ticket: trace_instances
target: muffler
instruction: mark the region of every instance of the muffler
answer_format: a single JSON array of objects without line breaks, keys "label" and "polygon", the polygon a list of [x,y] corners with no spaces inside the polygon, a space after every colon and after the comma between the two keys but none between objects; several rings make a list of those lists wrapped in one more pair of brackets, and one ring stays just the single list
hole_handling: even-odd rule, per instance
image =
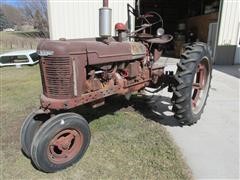
[{"label": "muffler", "polygon": [[109,37],[111,36],[112,28],[112,10],[113,9],[109,8],[109,4],[108,0],[103,0],[103,7],[99,9],[99,36],[105,38]]}]

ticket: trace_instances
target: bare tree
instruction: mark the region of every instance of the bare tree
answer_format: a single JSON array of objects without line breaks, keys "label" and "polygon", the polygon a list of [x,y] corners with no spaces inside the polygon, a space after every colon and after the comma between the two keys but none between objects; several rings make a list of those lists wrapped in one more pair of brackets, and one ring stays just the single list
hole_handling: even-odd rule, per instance
[{"label": "bare tree", "polygon": [[21,12],[18,8],[12,6],[10,5],[4,4],[2,5],[1,6],[1,11],[4,15],[8,21],[9,22],[15,25],[19,26],[23,24],[24,24],[25,20]]},{"label": "bare tree", "polygon": [[9,28],[14,26],[13,23],[10,23],[7,18],[4,14],[2,9],[0,6],[0,31],[1,31],[6,28]]},{"label": "bare tree", "polygon": [[47,37],[48,35],[48,22],[47,5],[47,1],[45,0],[39,0],[25,1],[23,0],[22,2],[23,6],[22,10],[24,14],[24,15],[28,22],[40,31],[44,33]]}]

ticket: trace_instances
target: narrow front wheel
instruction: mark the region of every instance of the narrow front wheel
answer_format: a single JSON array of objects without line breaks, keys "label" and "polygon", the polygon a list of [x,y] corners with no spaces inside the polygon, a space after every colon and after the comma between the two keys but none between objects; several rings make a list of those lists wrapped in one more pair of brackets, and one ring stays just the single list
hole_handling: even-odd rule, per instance
[{"label": "narrow front wheel", "polygon": [[36,133],[41,126],[46,120],[50,118],[50,114],[40,113],[38,111],[34,111],[29,114],[24,121],[21,128],[20,137],[21,146],[22,150],[27,157],[30,157],[31,143],[32,145],[33,138]]},{"label": "narrow front wheel", "polygon": [[65,113],[57,115],[50,119],[44,124],[40,128],[34,137],[31,149],[31,156],[33,161],[37,168],[45,172],[55,172],[66,168],[70,166],[79,161],[86,151],[90,142],[90,130],[87,121],[81,116],[77,114],[73,113]]}]

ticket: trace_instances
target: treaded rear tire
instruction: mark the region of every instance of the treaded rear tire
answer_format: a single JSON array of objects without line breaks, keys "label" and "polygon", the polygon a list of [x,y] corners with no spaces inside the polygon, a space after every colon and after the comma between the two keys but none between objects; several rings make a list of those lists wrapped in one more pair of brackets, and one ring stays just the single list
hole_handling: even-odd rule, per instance
[{"label": "treaded rear tire", "polygon": [[[175,84],[173,88],[172,86],[173,92],[172,100],[173,106],[172,111],[175,113],[174,117],[178,120],[180,124],[185,125],[191,125],[197,122],[200,118],[205,106],[209,91],[212,74],[212,62],[209,49],[207,45],[203,43],[194,43],[194,44],[186,46],[185,51],[181,56],[180,62],[176,65],[178,66],[177,71],[174,77],[175,79]],[[203,89],[198,91],[203,93],[200,99],[200,104],[197,110],[194,109],[196,105],[193,105],[193,101],[195,89],[193,88],[193,84],[197,76],[198,67],[203,64],[207,70],[207,73],[204,74],[205,80],[204,79],[205,84]],[[205,74],[207,74],[207,78],[206,76]]]}]

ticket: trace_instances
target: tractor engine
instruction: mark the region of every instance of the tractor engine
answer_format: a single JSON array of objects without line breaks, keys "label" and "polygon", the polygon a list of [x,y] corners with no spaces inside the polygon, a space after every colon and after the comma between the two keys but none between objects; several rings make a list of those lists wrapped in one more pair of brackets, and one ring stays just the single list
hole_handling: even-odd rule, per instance
[{"label": "tractor engine", "polygon": [[42,56],[40,63],[43,91],[41,99],[42,107],[50,109],[67,109],[91,102],[96,106],[103,103],[105,97],[115,94],[127,94],[141,89],[148,85],[150,79],[149,58],[147,55],[147,48],[142,43],[132,42],[120,42],[114,41],[107,43],[95,40],[65,40],[63,39],[59,41],[46,40],[41,42],[38,47],[38,51]]}]

